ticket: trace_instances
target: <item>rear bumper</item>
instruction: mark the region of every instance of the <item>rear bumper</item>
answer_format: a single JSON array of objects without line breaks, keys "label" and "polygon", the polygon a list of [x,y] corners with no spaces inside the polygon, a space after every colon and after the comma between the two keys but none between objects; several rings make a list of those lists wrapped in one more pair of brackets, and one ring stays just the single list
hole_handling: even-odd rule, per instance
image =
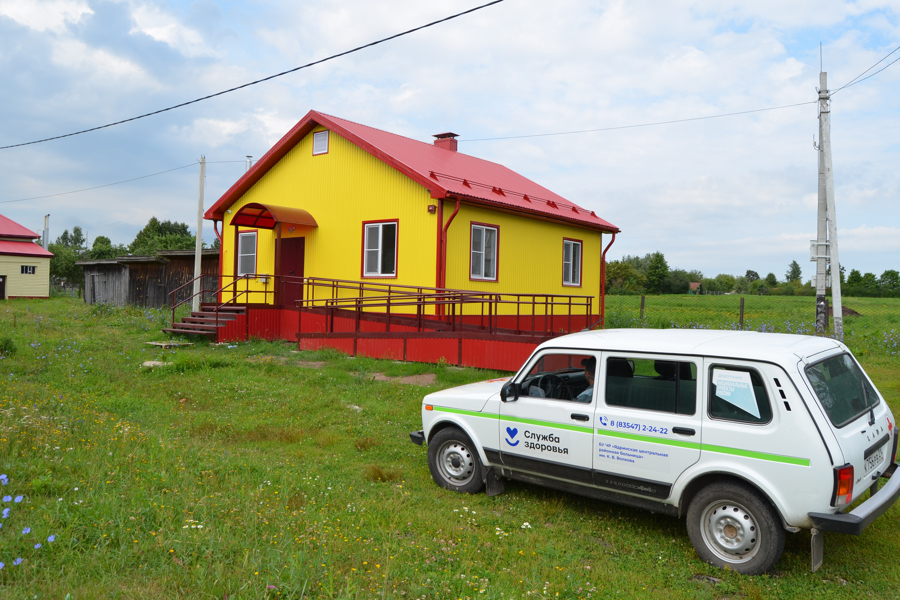
[{"label": "rear bumper", "polygon": [[858,535],[876,519],[890,508],[900,497],[900,474],[894,474],[888,482],[867,500],[848,513],[820,513],[810,512],[809,516],[815,528],[821,530],[854,535]]},{"label": "rear bumper", "polygon": [[424,434],[424,430],[417,430],[419,431],[410,432],[409,435],[412,442],[416,444],[421,446],[425,441]]}]

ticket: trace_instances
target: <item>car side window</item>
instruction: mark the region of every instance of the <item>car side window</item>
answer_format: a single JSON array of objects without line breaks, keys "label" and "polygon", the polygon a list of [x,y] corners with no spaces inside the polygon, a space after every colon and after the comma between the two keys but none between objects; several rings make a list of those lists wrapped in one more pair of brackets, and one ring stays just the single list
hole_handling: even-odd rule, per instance
[{"label": "car side window", "polygon": [[639,409],[690,415],[695,414],[697,386],[696,376],[697,370],[695,363],[687,361],[667,360],[633,357],[608,357],[606,363],[605,400],[607,405]]},{"label": "car side window", "polygon": [[758,424],[768,423],[772,417],[772,411],[768,395],[762,378],[758,372],[752,368],[727,365],[714,365],[710,368],[709,403],[708,413],[711,418]]},{"label": "car side window", "polygon": [[590,355],[560,352],[549,352],[540,356],[528,370],[519,384],[522,396],[572,401],[588,404],[592,402],[594,385],[593,380],[596,373],[596,358]]}]

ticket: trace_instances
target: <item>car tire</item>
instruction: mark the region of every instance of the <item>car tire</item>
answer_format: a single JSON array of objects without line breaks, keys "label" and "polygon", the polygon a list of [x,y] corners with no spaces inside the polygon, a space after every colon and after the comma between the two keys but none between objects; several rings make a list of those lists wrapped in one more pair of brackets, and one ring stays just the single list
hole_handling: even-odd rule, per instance
[{"label": "car tire", "polygon": [[477,452],[469,437],[457,427],[449,427],[439,431],[429,442],[428,451],[428,465],[434,481],[440,486],[446,489],[463,493],[472,494],[480,492],[484,486],[482,465]]},{"label": "car tire", "polygon": [[785,532],[780,518],[772,506],[759,492],[747,485],[737,482],[722,482],[709,485],[701,490],[692,500],[687,513],[687,528],[689,537],[697,553],[702,560],[721,568],[727,567],[744,575],[757,575],[767,572],[777,563],[783,553],[785,542]]}]

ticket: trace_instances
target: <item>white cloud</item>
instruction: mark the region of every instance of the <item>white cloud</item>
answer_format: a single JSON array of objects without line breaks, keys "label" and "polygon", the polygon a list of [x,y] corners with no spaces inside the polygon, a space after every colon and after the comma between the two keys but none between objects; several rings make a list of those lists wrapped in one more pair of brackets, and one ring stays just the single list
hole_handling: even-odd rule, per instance
[{"label": "white cloud", "polygon": [[173,15],[167,12],[157,5],[142,4],[135,7],[131,13],[136,25],[131,29],[130,34],[142,33],[157,41],[164,43],[188,57],[215,56],[214,50],[209,47],[200,33],[184,25]]},{"label": "white cloud", "polygon": [[47,1],[27,0],[0,0],[0,16],[6,16],[20,24],[40,32],[49,31],[59,34],[65,32],[70,24],[79,22],[83,16],[93,14],[93,10],[89,7],[88,3],[76,0],[51,0]]}]

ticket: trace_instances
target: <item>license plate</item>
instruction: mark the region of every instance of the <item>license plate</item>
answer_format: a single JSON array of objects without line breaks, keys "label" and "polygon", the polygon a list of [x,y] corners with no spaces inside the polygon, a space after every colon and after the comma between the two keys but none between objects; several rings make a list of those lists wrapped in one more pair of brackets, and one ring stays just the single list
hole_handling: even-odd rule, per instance
[{"label": "license plate", "polygon": [[870,473],[879,465],[883,462],[884,458],[884,447],[882,447],[869,456],[865,461],[865,471],[864,476]]}]

